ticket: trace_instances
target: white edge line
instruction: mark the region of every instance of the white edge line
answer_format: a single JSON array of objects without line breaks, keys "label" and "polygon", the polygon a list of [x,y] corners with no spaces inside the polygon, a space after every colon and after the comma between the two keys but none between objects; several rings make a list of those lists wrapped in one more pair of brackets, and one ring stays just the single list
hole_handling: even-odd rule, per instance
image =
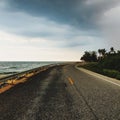
[{"label": "white edge line", "polygon": [[[104,76],[100,74],[93,72],[89,70],[87,70],[83,68],[78,68],[76,65],[75,68],[88,74],[94,76],[98,78],[101,78],[102,76],[102,80],[106,81],[115,85],[119,86],[120,88],[120,84],[118,84],[114,82],[110,81],[111,80],[115,80],[117,79],[106,77],[108,76]],[[108,79],[110,80],[105,80]]]}]

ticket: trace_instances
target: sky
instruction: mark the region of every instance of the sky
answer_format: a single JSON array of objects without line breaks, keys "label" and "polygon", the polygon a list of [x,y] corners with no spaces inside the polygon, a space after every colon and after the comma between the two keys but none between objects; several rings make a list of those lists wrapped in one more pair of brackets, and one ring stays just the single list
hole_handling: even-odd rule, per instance
[{"label": "sky", "polygon": [[104,48],[108,51],[110,47],[114,47],[116,50],[120,49],[120,32],[119,34],[120,28],[120,0],[0,0],[0,57],[0,61],[79,61],[81,56],[82,56],[85,50],[90,51],[94,50],[96,51],[100,48]]}]

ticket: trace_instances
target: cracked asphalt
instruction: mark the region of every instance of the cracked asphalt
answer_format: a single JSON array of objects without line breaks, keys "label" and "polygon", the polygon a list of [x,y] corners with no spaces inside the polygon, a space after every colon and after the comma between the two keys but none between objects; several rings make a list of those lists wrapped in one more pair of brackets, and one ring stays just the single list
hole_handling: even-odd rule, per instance
[{"label": "cracked asphalt", "polygon": [[46,70],[37,74],[37,75],[30,78],[27,82],[19,84],[7,91],[1,94],[0,95],[0,120],[120,120],[120,87],[107,82],[83,72],[76,69],[74,64],[68,64],[64,65],[54,66]]}]

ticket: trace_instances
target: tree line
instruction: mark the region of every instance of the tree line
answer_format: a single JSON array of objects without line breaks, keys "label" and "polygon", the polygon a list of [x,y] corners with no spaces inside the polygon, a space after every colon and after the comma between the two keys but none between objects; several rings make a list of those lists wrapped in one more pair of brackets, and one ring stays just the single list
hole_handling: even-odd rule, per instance
[{"label": "tree line", "polygon": [[97,64],[97,66],[99,66],[103,69],[109,69],[116,70],[120,72],[120,50],[115,51],[115,50],[112,46],[108,52],[107,51],[106,49],[98,49],[97,53],[96,51],[85,51],[85,52],[81,58],[82,61],[89,62],[96,62]]},{"label": "tree line", "polygon": [[105,58],[111,56],[120,55],[120,50],[115,51],[114,47],[112,47],[111,46],[110,51],[109,50],[108,53],[106,49],[98,49],[97,53],[96,51],[85,51],[83,56],[81,58],[82,61],[89,62],[97,62],[104,59]]}]

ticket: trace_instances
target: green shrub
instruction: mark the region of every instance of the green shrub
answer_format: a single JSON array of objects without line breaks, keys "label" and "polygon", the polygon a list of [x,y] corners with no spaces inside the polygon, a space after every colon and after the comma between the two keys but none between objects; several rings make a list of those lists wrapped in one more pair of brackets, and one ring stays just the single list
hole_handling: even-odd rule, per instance
[{"label": "green shrub", "polygon": [[92,62],[94,63],[89,63],[83,66],[83,67],[87,69],[98,73],[102,73],[102,69],[100,65],[98,63]]},{"label": "green shrub", "polygon": [[102,65],[98,63],[93,62],[95,63],[89,63],[85,65],[81,66],[84,68],[90,70],[94,72],[96,72],[100,74],[105,75],[109,77],[115,78],[120,80],[120,72],[116,70],[106,69],[104,69],[100,66]]},{"label": "green shrub", "polygon": [[107,69],[111,69],[116,70],[120,72],[120,54],[115,54],[117,55],[109,55],[107,56],[98,63],[100,64],[102,68]]},{"label": "green shrub", "polygon": [[119,73],[116,77],[116,79],[120,80],[120,75]]},{"label": "green shrub", "polygon": [[104,76],[105,75],[106,75],[110,77],[116,78],[120,73],[120,72],[119,72],[115,70],[103,69]]}]

